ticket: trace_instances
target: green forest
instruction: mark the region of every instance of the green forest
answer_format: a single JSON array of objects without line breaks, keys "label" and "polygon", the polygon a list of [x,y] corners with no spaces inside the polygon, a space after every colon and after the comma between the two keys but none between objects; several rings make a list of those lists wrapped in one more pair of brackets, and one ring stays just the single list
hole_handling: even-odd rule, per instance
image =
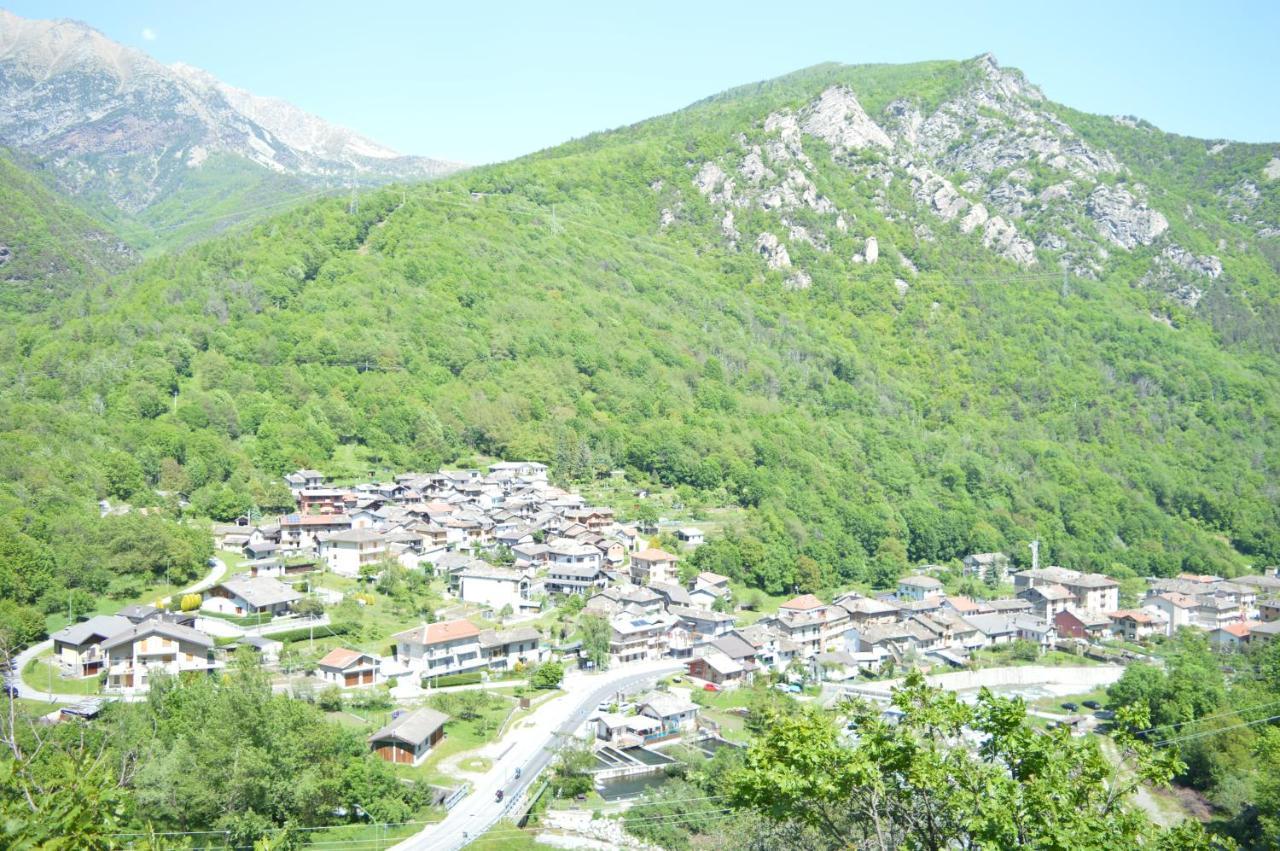
[{"label": "green forest", "polygon": [[[281,474],[305,465],[342,477],[386,469],[423,470],[499,457],[547,460],[559,482],[582,481],[617,467],[706,503],[743,506],[746,518],[700,558],[767,593],[830,589],[856,580],[884,587],[915,563],[946,563],[975,551],[1006,550],[1021,564],[1034,537],[1053,563],[1125,577],[1196,572],[1230,575],[1280,559],[1275,472],[1280,456],[1275,323],[1279,254],[1232,217],[1222,191],[1267,161],[1268,147],[1239,145],[1210,161],[1203,143],[1056,109],[1090,142],[1113,149],[1169,215],[1171,232],[1187,245],[1217,244],[1227,271],[1195,312],[1135,283],[1157,248],[1115,253],[1097,279],[1062,274],[1048,259],[1031,272],[1001,259],[952,225],[938,224],[932,241],[914,237],[907,218],[884,212],[834,157],[814,157],[819,187],[880,239],[878,265],[848,262],[853,236],[828,253],[795,247],[814,275],[809,289],[790,290],[750,247],[726,245],[709,204],[690,185],[698,163],[736,147],[773,109],[798,108],[834,82],[852,86],[871,115],[900,98],[929,108],[973,83],[973,63],[930,63],[906,66],[823,66],[714,97],[687,110],[432,183],[362,192],[358,201],[323,199],[198,246],[155,258],[113,277],[88,277],[38,312],[8,304],[0,352],[0,598],[34,613],[66,610],[68,588],[125,597],[161,574],[196,575],[208,554],[180,522],[289,508]],[[157,509],[143,519],[100,518],[97,500]],[[894,286],[906,257],[918,271],[905,293]],[[763,211],[744,210],[737,227],[750,234]],[[661,210],[675,203],[678,224],[662,227]],[[1259,216],[1278,204],[1267,186]],[[169,538],[160,556],[149,541]]]}]

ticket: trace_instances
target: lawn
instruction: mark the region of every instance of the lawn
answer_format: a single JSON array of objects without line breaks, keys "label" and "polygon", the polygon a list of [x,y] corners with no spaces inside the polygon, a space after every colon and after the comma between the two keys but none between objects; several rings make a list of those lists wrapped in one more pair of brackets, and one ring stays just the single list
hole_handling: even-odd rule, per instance
[{"label": "lawn", "polygon": [[509,820],[503,820],[498,823],[489,831],[478,837],[471,843],[470,847],[490,851],[532,851],[549,847],[535,842],[536,831],[522,829]]},{"label": "lawn", "polygon": [[[498,731],[516,704],[511,697],[491,692],[481,692],[495,698],[482,708],[475,719],[467,720],[452,717],[446,722],[444,738],[420,766],[394,766],[401,776],[444,786],[453,786],[460,782],[458,778],[442,773],[438,767],[441,762],[457,754],[478,748],[494,740]],[[426,701],[426,705],[448,712],[449,695],[435,695]]]},{"label": "lawn", "polygon": [[57,694],[80,695],[95,695],[100,693],[98,676],[81,679],[65,679],[61,677],[59,667],[50,660],[52,651],[48,651],[28,662],[22,671],[23,680],[27,685],[40,690]]},{"label": "lawn", "polygon": [[319,848],[385,849],[418,832],[426,825],[442,821],[448,813],[444,808],[432,806],[418,811],[410,822],[396,825],[383,825],[371,823],[357,823],[335,826],[306,832],[307,840]]},{"label": "lawn", "polygon": [[1032,702],[1028,707],[1037,710],[1051,712],[1068,712],[1060,705],[1065,702],[1072,702],[1081,707],[1079,711],[1084,714],[1092,711],[1082,706],[1085,700],[1093,700],[1105,705],[1107,700],[1107,693],[1106,686],[1088,691],[1066,696],[1051,696],[1038,699]]}]

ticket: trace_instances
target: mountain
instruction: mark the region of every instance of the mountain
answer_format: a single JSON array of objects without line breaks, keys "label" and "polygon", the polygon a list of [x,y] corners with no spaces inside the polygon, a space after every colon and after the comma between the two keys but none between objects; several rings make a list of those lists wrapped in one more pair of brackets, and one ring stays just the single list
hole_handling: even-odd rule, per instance
[{"label": "mountain", "polygon": [[[458,164],[403,155],[276,99],[260,97],[224,84],[206,72],[184,65],[165,66],[141,52],[115,42],[86,25],[71,21],[27,20],[0,10],[0,143],[36,158],[60,189],[92,204],[101,215],[140,226],[132,230],[137,240],[172,244],[175,229],[199,237],[241,213],[322,189],[436,177],[457,169]],[[185,228],[192,218],[199,227]]]},{"label": "mountain", "polygon": [[[144,264],[86,292],[82,309],[55,328],[32,324],[0,339],[0,527],[26,530],[27,561],[59,565],[58,587],[109,583],[67,524],[94,529],[93,499],[178,503],[172,494],[189,495],[191,512],[222,517],[289,505],[277,477],[301,465],[344,475],[518,456],[550,461],[559,479],[587,479],[616,467],[677,490],[687,505],[736,505],[728,531],[698,549],[695,563],[774,593],[827,589],[857,581],[883,588],[914,564],[951,562],[969,552],[1004,550],[1022,562],[1033,538],[1047,561],[1124,576],[1190,571],[1228,575],[1280,557],[1280,375],[1277,371],[1279,147],[1186,139],[1130,119],[1088,116],[1049,101],[1019,73],[985,58],[898,66],[821,66],[710,98],[679,112],[405,190],[373,190],[354,211],[340,199],[316,200],[240,232]],[[22,601],[56,603],[56,593],[29,582]]]},{"label": "mountain", "polygon": [[18,164],[10,153],[0,149],[0,309],[38,310],[94,283],[99,283],[134,262],[135,254],[112,232],[58,195]]}]

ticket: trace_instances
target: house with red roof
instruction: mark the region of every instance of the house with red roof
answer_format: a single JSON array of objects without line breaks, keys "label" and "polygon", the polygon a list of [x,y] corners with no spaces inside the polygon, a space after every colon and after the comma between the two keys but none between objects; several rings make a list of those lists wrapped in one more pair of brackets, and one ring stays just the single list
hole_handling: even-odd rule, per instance
[{"label": "house with red roof", "polygon": [[481,646],[480,629],[465,618],[422,625],[394,635],[396,661],[402,666],[423,676],[437,676],[475,670],[485,666],[486,662]]},{"label": "house with red roof", "polygon": [[378,681],[380,672],[380,660],[375,656],[345,647],[337,647],[332,650],[317,663],[317,674],[322,681],[345,687],[373,684]]}]

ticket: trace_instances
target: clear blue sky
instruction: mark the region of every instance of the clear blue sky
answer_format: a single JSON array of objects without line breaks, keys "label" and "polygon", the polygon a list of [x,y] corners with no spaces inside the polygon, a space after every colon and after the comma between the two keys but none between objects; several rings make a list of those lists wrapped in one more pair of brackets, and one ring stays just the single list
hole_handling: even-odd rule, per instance
[{"label": "clear blue sky", "polygon": [[719,91],[829,60],[850,63],[966,58],[991,50],[1004,65],[1020,68],[1053,99],[1090,112],[1138,115],[1169,131],[1210,138],[1280,142],[1280,2],[1021,2],[876,3],[698,2],[524,2],[511,4],[233,0],[214,3],[80,0],[24,0],[6,5],[19,16],[77,18],[166,62],[185,61],[258,94],[278,96],[407,153],[479,163],[508,158],[588,133],[668,112]]}]

